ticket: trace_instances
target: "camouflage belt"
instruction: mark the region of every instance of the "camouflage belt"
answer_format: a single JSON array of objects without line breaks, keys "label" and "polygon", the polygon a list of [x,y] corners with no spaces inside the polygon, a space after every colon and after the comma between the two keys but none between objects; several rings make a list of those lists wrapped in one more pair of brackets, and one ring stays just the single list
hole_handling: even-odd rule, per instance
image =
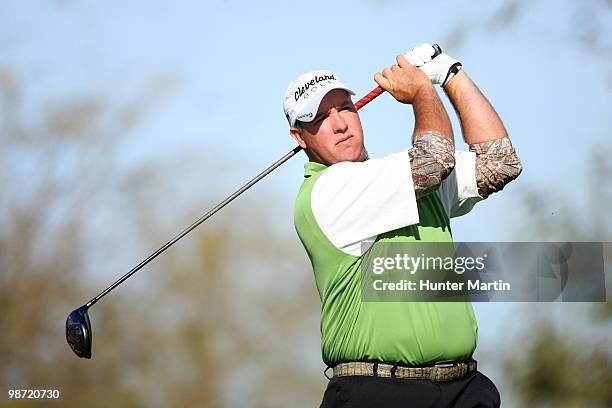
[{"label": "camouflage belt", "polygon": [[477,369],[477,362],[472,359],[464,362],[448,363],[443,363],[425,367],[407,367],[383,363],[367,362],[347,362],[341,363],[333,367],[333,377],[352,376],[368,376],[407,379],[427,379],[436,382],[440,382],[456,380],[463,378]]}]

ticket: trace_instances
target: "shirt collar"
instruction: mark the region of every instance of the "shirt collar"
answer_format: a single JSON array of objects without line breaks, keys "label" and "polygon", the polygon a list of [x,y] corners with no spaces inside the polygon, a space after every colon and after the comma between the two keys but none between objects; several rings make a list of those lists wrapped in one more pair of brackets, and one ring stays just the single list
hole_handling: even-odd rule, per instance
[{"label": "shirt collar", "polygon": [[305,171],[304,176],[306,178],[310,177],[324,170],[330,166],[328,165],[327,165],[315,162],[309,161],[305,163],[304,167]]}]

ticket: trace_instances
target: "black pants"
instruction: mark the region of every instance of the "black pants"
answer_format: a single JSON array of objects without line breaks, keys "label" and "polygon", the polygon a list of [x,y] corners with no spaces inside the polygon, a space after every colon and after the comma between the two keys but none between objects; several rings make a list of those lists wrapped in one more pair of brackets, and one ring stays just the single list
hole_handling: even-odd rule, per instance
[{"label": "black pants", "polygon": [[428,380],[417,380],[390,378],[358,376],[335,377],[329,382],[320,408],[334,408],[339,407],[356,408],[365,407],[369,408],[432,407],[438,408],[447,407],[471,408],[476,407],[500,407],[500,395],[494,383],[482,373],[477,371],[462,379],[448,382],[432,382]]}]

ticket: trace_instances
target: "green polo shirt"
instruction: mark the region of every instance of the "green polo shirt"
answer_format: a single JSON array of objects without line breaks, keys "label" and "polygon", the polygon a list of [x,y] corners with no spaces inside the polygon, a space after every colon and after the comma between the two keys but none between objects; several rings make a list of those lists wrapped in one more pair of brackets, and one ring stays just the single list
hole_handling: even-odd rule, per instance
[{"label": "green polo shirt", "polygon": [[[321,320],[322,350],[323,360],[329,367],[347,361],[376,361],[418,366],[466,359],[472,356],[476,346],[478,327],[470,302],[363,302],[361,296],[361,269],[362,257],[350,254],[336,247],[325,234],[318,223],[313,212],[311,199],[313,188],[319,178],[331,167],[307,161],[303,181],[296,200],[294,218],[296,230],[312,264],[317,288],[322,304]],[[419,224],[409,225],[377,235],[375,242],[452,242],[449,217],[438,195],[433,193],[417,200]]]}]

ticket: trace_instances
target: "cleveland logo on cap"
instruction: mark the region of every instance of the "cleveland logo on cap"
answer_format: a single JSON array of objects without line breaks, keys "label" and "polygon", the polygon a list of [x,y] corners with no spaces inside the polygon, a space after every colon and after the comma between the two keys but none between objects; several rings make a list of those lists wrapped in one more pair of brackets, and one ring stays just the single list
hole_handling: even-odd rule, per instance
[{"label": "cleveland logo on cap", "polygon": [[284,94],[283,101],[283,109],[290,126],[294,126],[297,120],[308,122],[315,116],[320,103],[327,93],[334,89],[344,89],[351,95],[356,94],[345,86],[334,72],[327,70],[308,71],[289,83]]},{"label": "cleveland logo on cap", "polygon": [[308,89],[313,86],[322,81],[326,81],[337,80],[333,74],[329,75],[324,75],[316,76],[308,82],[307,82],[302,86],[297,88],[294,94],[295,101],[297,102],[301,96],[303,96]]}]

